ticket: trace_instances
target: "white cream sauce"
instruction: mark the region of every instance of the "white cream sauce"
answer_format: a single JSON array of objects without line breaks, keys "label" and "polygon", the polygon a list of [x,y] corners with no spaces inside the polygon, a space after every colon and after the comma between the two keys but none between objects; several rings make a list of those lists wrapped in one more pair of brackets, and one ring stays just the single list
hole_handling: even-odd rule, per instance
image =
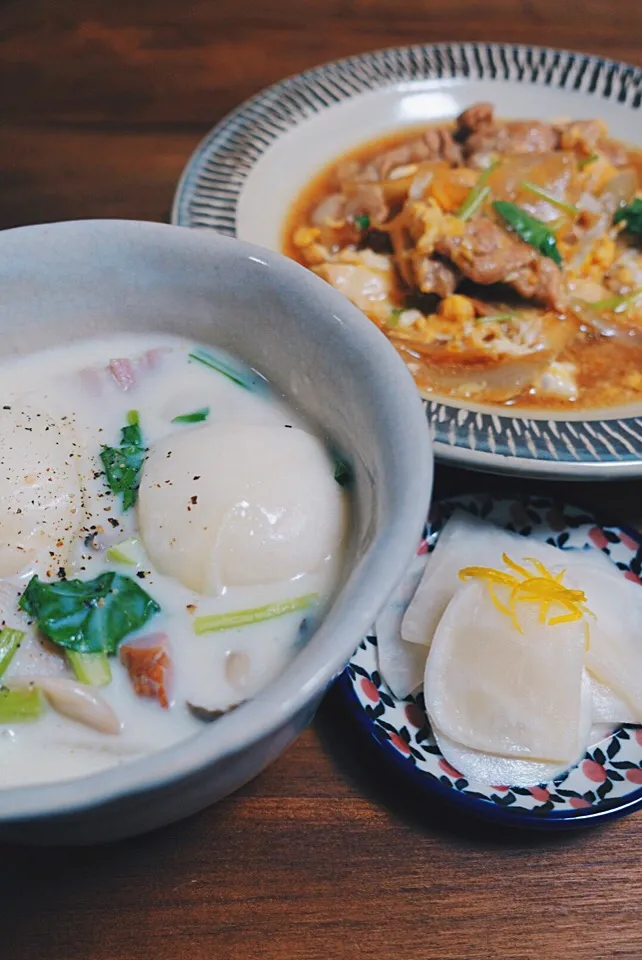
[{"label": "white cream sauce", "polygon": [[[175,417],[209,406],[208,424],[263,425],[308,430],[299,416],[275,394],[247,391],[219,373],[187,358],[194,345],[177,337],[135,335],[76,344],[7,361],[0,365],[0,407],[39,410],[68,431],[70,462],[81,465],[82,519],[69,552],[65,546],[33,555],[19,574],[0,579],[0,617],[10,626],[27,630],[27,635],[1,681],[8,686],[25,676],[71,675],[61,650],[43,642],[25,615],[17,610],[17,599],[32,575],[57,580],[62,566],[67,578],[92,579],[109,569],[131,577],[160,604],[161,610],[138,634],[167,633],[174,667],[170,709],[163,709],[156,700],[138,697],[118,656],[111,658],[113,682],[97,691],[113,708],[123,728],[118,735],[103,735],[57,713],[50,706],[37,721],[0,726],[0,787],[80,777],[159,750],[197,733],[203,726],[186,709],[186,700],[211,709],[224,709],[252,696],[279,674],[296,651],[303,617],[315,622],[336,585],[342,557],[341,534],[318,568],[283,581],[245,586],[223,586],[217,595],[204,596],[157,572],[142,546],[137,567],[108,561],[104,547],[140,536],[138,507],[123,513],[120,499],[107,488],[99,457],[101,444],[118,446],[128,410],[137,409],[146,447],[202,426],[170,422]],[[237,629],[195,635],[195,617],[256,607],[307,594],[319,595],[313,608]],[[118,383],[107,365],[116,357],[134,361],[134,365],[114,366],[122,382]],[[345,493],[339,497],[345,521]],[[331,457],[326,453],[329,476],[333,469]]]}]

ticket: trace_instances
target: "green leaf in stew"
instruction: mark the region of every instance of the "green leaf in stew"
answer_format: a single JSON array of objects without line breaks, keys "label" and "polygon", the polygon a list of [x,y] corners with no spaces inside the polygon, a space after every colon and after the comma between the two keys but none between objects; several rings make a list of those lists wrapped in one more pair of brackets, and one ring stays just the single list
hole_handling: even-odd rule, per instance
[{"label": "green leaf in stew", "polygon": [[107,572],[90,581],[73,580],[41,581],[36,575],[31,579],[19,601],[19,607],[36,620],[40,631],[58,645],[77,652],[115,654],[121,641],[131,633],[143,627],[151,617],[160,611],[160,606],[132,579],[114,572]]},{"label": "green leaf in stew", "polygon": [[107,482],[112,492],[122,495],[122,504],[124,512],[136,504],[140,475],[146,452],[139,423],[137,411],[130,411],[127,417],[128,423],[121,431],[121,442],[119,447],[102,446],[100,458],[104,468]]},{"label": "green leaf in stew", "polygon": [[177,416],[172,419],[171,423],[194,423],[206,421],[210,412],[210,407],[205,407],[195,411]]}]

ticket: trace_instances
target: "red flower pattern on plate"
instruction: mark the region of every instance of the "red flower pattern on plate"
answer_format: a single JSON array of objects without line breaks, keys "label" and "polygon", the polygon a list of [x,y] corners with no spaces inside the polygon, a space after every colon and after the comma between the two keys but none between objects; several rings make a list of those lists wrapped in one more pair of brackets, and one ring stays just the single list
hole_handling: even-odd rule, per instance
[{"label": "red flower pattern on plate", "polygon": [[581,766],[582,771],[587,778],[593,782],[600,783],[604,782],[607,778],[607,774],[604,766],[591,759],[586,759],[582,761]]},{"label": "red flower pattern on plate", "polygon": [[363,677],[365,678],[361,678],[361,687],[366,697],[374,703],[378,702],[380,698],[378,689],[371,679]]}]

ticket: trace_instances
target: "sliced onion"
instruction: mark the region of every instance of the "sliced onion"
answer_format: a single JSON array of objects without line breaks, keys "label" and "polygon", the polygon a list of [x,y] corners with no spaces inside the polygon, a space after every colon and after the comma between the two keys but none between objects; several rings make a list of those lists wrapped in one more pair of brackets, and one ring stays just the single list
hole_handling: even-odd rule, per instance
[{"label": "sliced onion", "polygon": [[428,397],[435,391],[462,398],[468,398],[482,395],[485,401],[500,403],[512,399],[532,384],[548,365],[549,359],[547,353],[531,354],[521,359],[488,364],[484,367],[475,368],[464,370],[460,367],[451,367],[438,363],[416,350],[403,345],[404,341],[397,341],[395,346],[412,370],[416,370],[416,380],[421,391]]},{"label": "sliced onion", "polygon": [[620,207],[628,204],[633,198],[638,188],[638,180],[636,172],[632,168],[627,168],[615,175],[606,185],[599,195],[599,201],[603,211],[611,218]]},{"label": "sliced onion", "polygon": [[576,298],[571,298],[569,305],[571,311],[581,322],[601,335],[617,343],[621,343],[635,347],[642,347],[642,330],[628,325],[617,319],[613,313],[609,312],[606,316],[593,309],[590,304]]},{"label": "sliced onion", "polygon": [[611,225],[615,213],[622,206],[630,202],[636,192],[638,184],[637,176],[634,170],[626,169],[621,171],[612,178],[602,191],[597,198],[587,193],[583,194],[578,204],[579,208],[598,215],[596,222],[584,235],[579,242],[567,266],[574,271],[581,267],[594,243],[605,234]]},{"label": "sliced onion", "polygon": [[459,353],[452,353],[441,346],[395,336],[394,330],[389,333],[389,337],[402,357],[413,371],[420,388],[429,395],[431,390],[443,391],[452,395],[466,398],[481,395],[488,402],[504,402],[517,396],[533,383],[562,351],[576,331],[575,324],[546,316],[544,320],[540,341],[535,349],[518,357],[493,356],[478,349],[463,350]]}]

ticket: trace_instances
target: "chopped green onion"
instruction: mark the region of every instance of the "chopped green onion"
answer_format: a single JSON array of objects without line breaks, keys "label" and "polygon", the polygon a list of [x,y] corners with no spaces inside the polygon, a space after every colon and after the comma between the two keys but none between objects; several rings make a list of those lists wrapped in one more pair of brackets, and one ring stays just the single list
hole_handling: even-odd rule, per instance
[{"label": "chopped green onion", "polygon": [[241,366],[233,366],[228,360],[213,355],[201,348],[197,348],[192,352],[187,355],[189,359],[200,363],[212,369],[226,377],[238,385],[250,391],[255,389],[263,383],[262,379],[252,371],[248,370],[247,373]]},{"label": "chopped green onion", "polygon": [[465,221],[472,217],[483,204],[490,194],[490,186],[484,186],[480,189],[474,188],[468,196],[458,211],[457,215],[461,220]]},{"label": "chopped green onion", "polygon": [[127,414],[126,418],[128,426],[139,426],[140,422],[139,412],[136,410],[130,410]]},{"label": "chopped green onion", "polygon": [[106,555],[109,560],[130,565],[137,565],[141,561],[139,545],[138,539],[134,538],[120,542],[110,547],[106,550]]},{"label": "chopped green onion", "polygon": [[358,229],[363,232],[369,229],[371,221],[369,215],[363,214],[355,217],[354,222]]},{"label": "chopped green onion", "polygon": [[4,627],[0,632],[0,677],[4,674],[21,643],[25,635],[24,631],[8,627]]},{"label": "chopped green onion", "polygon": [[311,593],[303,596],[269,604],[261,607],[232,612],[199,617],[194,620],[194,630],[197,635],[207,633],[233,629],[279,617],[302,609],[313,603],[317,598],[319,594]]},{"label": "chopped green onion", "polygon": [[528,180],[524,180],[521,184],[522,188],[530,192],[539,198],[547,202],[552,206],[569,215],[574,217],[578,215],[579,211],[576,206],[564,202],[555,197],[545,190]]},{"label": "chopped green onion", "polygon": [[469,192],[456,214],[460,219],[465,220],[469,219],[479,208],[490,194],[490,188],[487,187],[487,183],[490,177],[500,164],[500,160],[496,160],[487,167],[480,175],[475,186]]},{"label": "chopped green onion", "polygon": [[562,263],[562,258],[557,246],[555,236],[543,222],[532,216],[515,204],[505,201],[494,201],[492,207],[510,229],[524,242],[534,247],[539,253],[552,259],[559,267]]},{"label": "chopped green onion", "polygon": [[597,160],[599,158],[599,154],[593,153],[588,156],[580,159],[577,165],[580,171]]},{"label": "chopped green onion", "polygon": [[76,678],[83,684],[100,687],[108,685],[112,680],[111,668],[106,655],[99,653],[85,653],[69,650],[67,654],[67,660]]},{"label": "chopped green onion", "polygon": [[591,309],[597,311],[614,311],[618,312],[622,307],[627,307],[642,296],[642,288],[639,288],[625,295],[608,298],[594,302],[586,302]]},{"label": "chopped green onion", "polygon": [[195,423],[207,420],[210,412],[210,407],[205,407],[196,411],[174,417],[171,422],[174,423]]},{"label": "chopped green onion", "polygon": [[0,688],[0,724],[31,721],[39,718],[45,710],[45,700],[41,691],[35,685],[22,688]]}]

